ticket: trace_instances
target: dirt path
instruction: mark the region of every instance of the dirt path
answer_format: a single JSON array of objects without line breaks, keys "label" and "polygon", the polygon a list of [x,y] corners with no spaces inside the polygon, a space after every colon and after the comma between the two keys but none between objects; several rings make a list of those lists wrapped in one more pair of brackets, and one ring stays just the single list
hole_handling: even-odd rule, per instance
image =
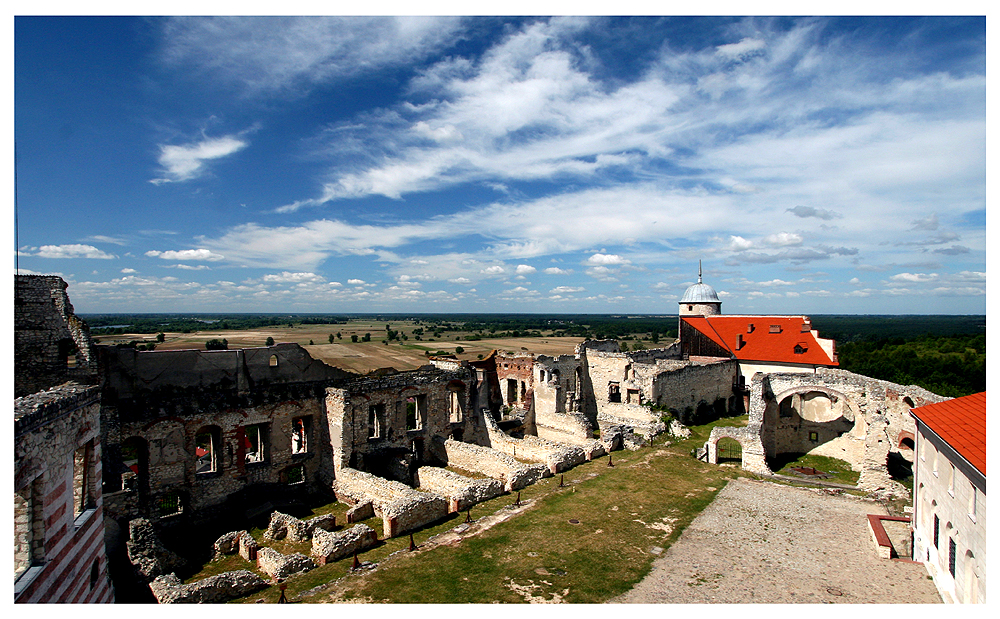
[{"label": "dirt path", "polygon": [[942,602],[923,565],[878,559],[875,551],[865,515],[886,513],[879,504],[844,495],[835,497],[823,489],[805,489],[737,478],[721,491],[714,502],[691,523],[681,536],[653,565],[652,572],[629,592],[610,601],[616,603],[938,603]]}]

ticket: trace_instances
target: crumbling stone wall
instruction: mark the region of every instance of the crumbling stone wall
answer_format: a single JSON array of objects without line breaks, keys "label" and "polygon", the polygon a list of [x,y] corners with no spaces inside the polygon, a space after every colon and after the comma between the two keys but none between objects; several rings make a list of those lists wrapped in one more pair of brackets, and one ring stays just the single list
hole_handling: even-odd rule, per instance
[{"label": "crumbling stone wall", "polygon": [[316,564],[308,557],[300,553],[295,553],[288,555],[283,554],[273,549],[265,547],[258,550],[257,555],[257,566],[260,571],[266,574],[274,580],[283,579],[295,574],[305,572],[315,568]]},{"label": "crumbling stone wall", "polygon": [[427,442],[437,438],[474,436],[481,433],[482,418],[478,413],[474,396],[478,391],[474,373],[464,365],[456,370],[427,369],[384,376],[359,378],[340,388],[326,389],[325,412],[332,452],[332,459],[323,475],[331,480],[339,475],[339,470],[346,467],[391,475],[390,459],[399,460],[395,474],[411,482],[410,473],[429,457],[425,452]]},{"label": "crumbling stone wall", "polygon": [[582,463],[587,459],[583,449],[579,447],[555,442],[529,435],[519,438],[512,437],[501,431],[492,420],[487,420],[491,448],[517,458],[544,463],[552,474],[563,472]]},{"label": "crumbling stone wall", "polygon": [[511,456],[489,448],[448,439],[436,445],[444,452],[444,460],[447,465],[452,466],[500,480],[504,483],[505,490],[509,492],[519,490],[541,479],[553,475],[548,467],[541,464],[527,464],[518,460]]},{"label": "crumbling stone wall", "polygon": [[104,512],[101,488],[101,438],[99,432],[99,389],[67,382],[49,390],[14,399],[15,601],[19,603],[57,602],[64,603],[108,603],[113,601],[113,592],[108,578],[104,539]]},{"label": "crumbling stone wall", "polygon": [[[744,406],[742,393],[734,391],[734,385],[738,385],[739,364],[736,360],[713,358],[678,360],[658,359],[654,365],[638,365],[635,370],[651,385],[651,395],[656,404],[670,409],[683,424],[690,425],[708,422],[725,415],[742,414]],[[699,410],[712,409],[712,419],[697,419]],[[716,408],[718,403],[722,404],[723,411]]]},{"label": "crumbling stone wall", "polygon": [[[744,467],[757,472],[771,472],[762,459],[769,459],[786,451],[813,453],[835,457],[849,462],[860,474],[858,488],[892,494],[903,494],[908,491],[890,477],[887,467],[888,454],[900,451],[900,435],[916,431],[912,418],[903,412],[914,406],[919,406],[947,399],[916,386],[903,386],[834,368],[819,368],[815,374],[794,373],[756,374],[750,384],[750,415],[748,427],[734,434],[732,429],[715,428],[710,439],[709,454],[711,462],[714,444],[723,436],[738,438],[743,446]],[[819,394],[830,403],[811,412],[804,402],[812,394]]]},{"label": "crumbling stone wall", "polygon": [[542,355],[536,359],[533,371],[535,376],[533,413],[526,419],[526,433],[553,440],[563,441],[571,437],[579,439],[592,439],[593,432],[597,429],[583,412],[584,405],[583,382],[584,364],[582,359],[575,356],[567,355],[552,357]]},{"label": "crumbling stone wall", "polygon": [[474,505],[503,494],[504,490],[503,485],[495,479],[474,479],[437,467],[424,466],[419,468],[417,472],[416,480],[420,489],[432,492],[446,497],[449,501],[449,512],[463,511],[470,508]]},{"label": "crumbling stone wall", "polygon": [[129,538],[126,544],[128,557],[138,575],[146,582],[150,582],[158,576],[173,572],[185,565],[185,560],[175,553],[165,547],[159,539],[151,522],[144,518],[138,518],[129,522]]},{"label": "crumbling stone wall", "polygon": [[387,537],[394,537],[407,531],[415,529],[445,517],[448,513],[448,501],[443,497],[434,493],[417,490],[398,482],[375,476],[365,472],[343,467],[338,472],[338,476],[332,485],[338,500],[352,505],[370,501],[376,514],[383,519],[383,534]]},{"label": "crumbling stone wall", "polygon": [[312,541],[311,555],[317,565],[325,565],[351,555],[356,552],[360,552],[376,544],[378,539],[375,531],[366,525],[358,523],[352,528],[337,532],[316,531]]},{"label": "crumbling stone wall", "polygon": [[[328,457],[329,451],[322,400],[314,395],[315,389],[304,388],[302,398],[270,402],[251,399],[229,409],[210,408],[178,415],[169,409],[147,409],[141,417],[129,414],[119,415],[117,407],[105,406],[105,418],[114,417],[117,423],[108,423],[106,435],[115,452],[106,459],[118,471],[124,470],[121,447],[124,442],[139,440],[146,454],[136,466],[141,467],[136,484],[110,494],[113,501],[112,509],[137,509],[154,520],[172,514],[159,507],[168,496],[180,496],[183,510],[196,511],[222,505],[231,494],[253,485],[266,484],[284,485],[302,483],[304,488],[316,487],[322,462]],[[251,426],[263,427],[264,459],[260,462],[250,462],[247,457],[249,442],[246,429]],[[293,449],[293,431],[298,422],[306,425],[306,444],[297,454]],[[206,432],[212,435],[214,448],[209,456],[199,456],[197,437]],[[212,461],[214,470],[202,471],[206,458]],[[119,497],[137,496],[132,503],[119,502]],[[135,517],[134,513],[113,514],[117,517]],[[108,485],[122,482],[118,478],[108,480]]]},{"label": "crumbling stone wall", "polygon": [[530,410],[533,400],[534,378],[534,356],[528,353],[522,354],[498,354],[496,358],[497,373],[503,405],[512,411],[519,411],[526,412]]},{"label": "crumbling stone wall", "polygon": [[212,576],[190,584],[184,584],[174,573],[159,576],[149,585],[159,604],[184,603],[195,603],[199,604],[222,603],[247,595],[267,587],[268,583],[258,575],[248,570],[237,570]]},{"label": "crumbling stone wall", "polygon": [[14,303],[14,373],[15,397],[25,396],[70,381],[86,384],[94,383],[97,379],[94,347],[86,323],[76,317],[66,291],[68,285],[62,278],[53,276],[15,275]]}]

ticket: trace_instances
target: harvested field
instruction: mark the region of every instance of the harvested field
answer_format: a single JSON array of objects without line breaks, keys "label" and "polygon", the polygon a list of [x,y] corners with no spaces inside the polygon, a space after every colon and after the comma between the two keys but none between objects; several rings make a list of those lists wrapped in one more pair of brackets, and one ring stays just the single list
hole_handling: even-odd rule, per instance
[{"label": "harvested field", "polygon": [[[257,347],[264,346],[269,336],[277,343],[297,343],[305,347],[313,357],[339,368],[364,374],[374,369],[391,367],[402,371],[416,369],[427,364],[427,355],[440,351],[456,355],[459,360],[476,360],[481,354],[484,358],[494,349],[515,353],[524,352],[556,356],[574,353],[576,345],[584,338],[568,337],[494,338],[469,341],[465,339],[471,334],[447,332],[440,338],[418,340],[412,335],[416,325],[411,322],[392,322],[392,328],[408,336],[407,340],[382,343],[386,331],[384,323],[352,320],[349,324],[315,325],[299,325],[292,327],[270,327],[243,331],[221,330],[207,330],[194,333],[165,333],[165,341],[157,345],[157,350],[204,349],[206,341],[226,339],[230,349]],[[109,336],[98,336],[94,338],[97,343],[104,344],[133,340],[155,342],[155,337],[148,334],[124,334]],[[367,333],[372,341],[352,343],[351,336],[356,335],[360,341]],[[334,343],[328,343],[331,333],[335,336]],[[463,349],[463,353],[455,353],[458,347]]]}]

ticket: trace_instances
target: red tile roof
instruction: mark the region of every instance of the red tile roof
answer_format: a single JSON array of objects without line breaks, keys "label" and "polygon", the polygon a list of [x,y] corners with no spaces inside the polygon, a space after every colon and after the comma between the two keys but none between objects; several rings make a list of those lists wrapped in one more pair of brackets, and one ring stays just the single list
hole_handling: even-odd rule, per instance
[{"label": "red tile roof", "polygon": [[985,476],[986,452],[986,392],[983,392],[912,409],[912,414],[946,442],[979,471]]},{"label": "red tile roof", "polygon": [[[835,356],[824,350],[808,318],[804,316],[761,316],[713,315],[709,316],[684,316],[680,318],[730,352],[740,361],[760,361],[832,366],[838,365]],[[832,351],[834,343],[830,340],[822,340],[828,342]],[[803,332],[803,325],[811,328]]]}]

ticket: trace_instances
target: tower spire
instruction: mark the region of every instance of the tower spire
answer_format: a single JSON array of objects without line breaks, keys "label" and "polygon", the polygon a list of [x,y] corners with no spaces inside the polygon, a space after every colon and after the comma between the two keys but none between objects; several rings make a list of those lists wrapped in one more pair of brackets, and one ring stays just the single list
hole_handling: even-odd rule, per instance
[{"label": "tower spire", "polygon": [[699,266],[698,283],[701,284],[702,282],[702,262],[700,258],[699,261]]}]

